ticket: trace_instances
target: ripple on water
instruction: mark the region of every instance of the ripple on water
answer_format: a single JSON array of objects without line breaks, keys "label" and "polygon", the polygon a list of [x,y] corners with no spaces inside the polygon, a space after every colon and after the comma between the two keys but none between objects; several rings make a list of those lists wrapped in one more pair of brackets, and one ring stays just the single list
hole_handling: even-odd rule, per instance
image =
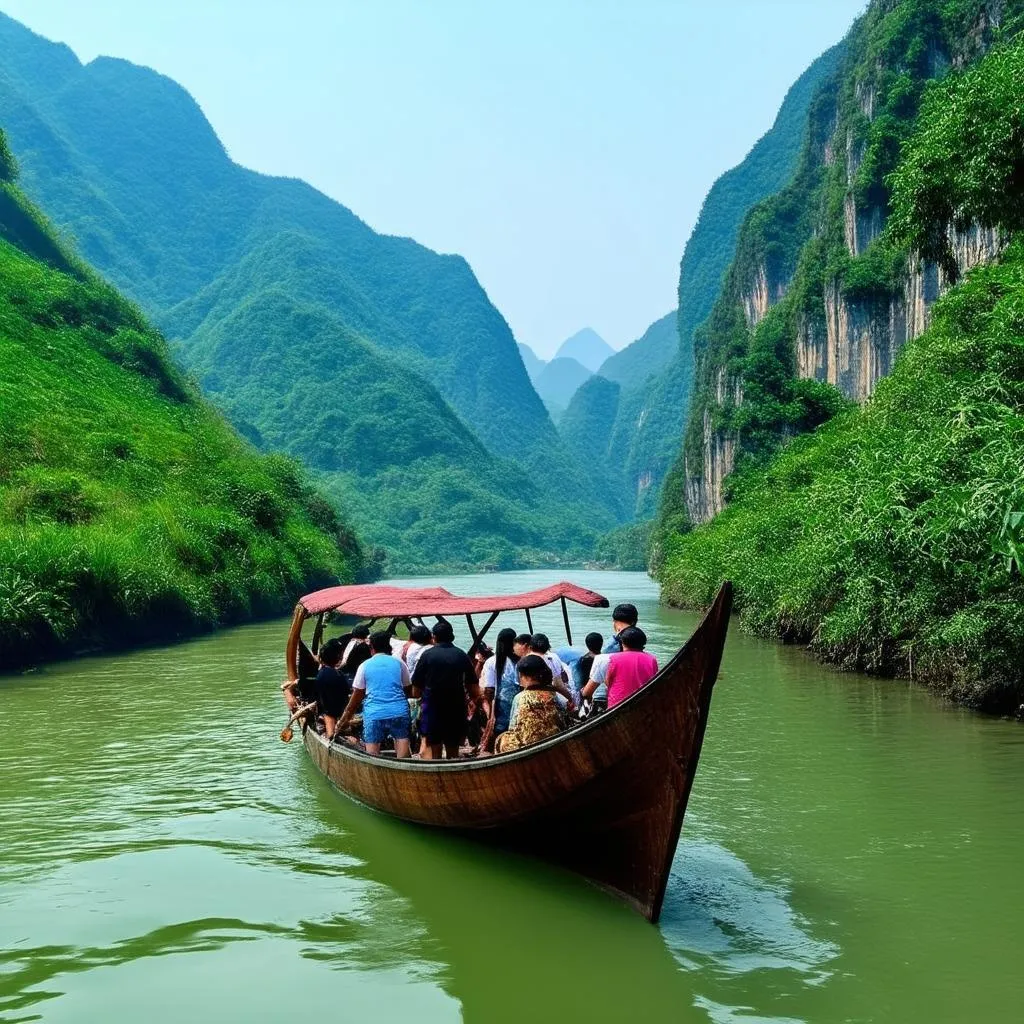
[{"label": "ripple on water", "polygon": [[[731,633],[682,842],[666,896],[660,932],[585,884],[544,867],[384,819],[343,800],[318,777],[299,748],[276,742],[284,718],[278,690],[284,622],[226,631],[179,647],[78,661],[0,684],[0,1019],[57,1022],[278,1021],[290,1016],[479,1024],[513,1020],[653,1021],[727,1024],[864,1021],[1015,1020],[1019,1014],[1019,906],[1024,905],[1020,852],[1024,842],[1024,730],[944,708],[906,686],[831,674],[798,653]],[[639,574],[574,573],[584,585],[635,604],[661,657],[689,634],[695,618],[657,605],[654,584]],[[551,582],[556,573],[444,580],[463,593],[526,590]],[[607,632],[607,610],[584,609],[574,626]],[[560,610],[539,610],[534,625],[558,636]],[[514,976],[521,963],[530,965],[525,989]],[[145,717],[133,695],[145,693]]]}]

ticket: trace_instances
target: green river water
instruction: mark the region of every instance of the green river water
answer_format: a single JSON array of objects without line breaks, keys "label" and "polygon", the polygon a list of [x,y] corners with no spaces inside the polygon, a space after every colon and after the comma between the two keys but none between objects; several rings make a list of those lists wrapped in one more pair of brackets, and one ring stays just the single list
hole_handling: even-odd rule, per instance
[{"label": "green river water", "polygon": [[[286,746],[276,737],[285,717],[279,691],[286,622],[242,627],[178,646],[61,664],[0,682],[0,1020],[11,1022],[328,1021],[714,1021],[1017,1021],[1024,1017],[1024,799],[1024,728],[946,707],[908,684],[834,674],[795,650],[760,643],[732,629],[713,705],[704,751],[659,927],[653,926],[586,883],[549,867],[383,818],[347,801],[314,772],[298,742]],[[634,600],[655,653],[665,656],[689,634],[696,617],[658,606],[655,586],[641,574],[582,572],[571,577],[618,600]],[[559,577],[548,572],[445,579],[457,593],[528,590]],[[576,610],[575,629],[608,628],[606,610]],[[539,611],[536,624],[560,637],[560,612]]]}]

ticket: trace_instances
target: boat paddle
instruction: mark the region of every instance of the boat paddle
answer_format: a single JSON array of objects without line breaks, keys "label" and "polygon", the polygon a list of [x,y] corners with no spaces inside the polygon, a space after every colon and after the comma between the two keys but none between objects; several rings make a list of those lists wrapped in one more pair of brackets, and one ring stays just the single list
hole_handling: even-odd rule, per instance
[{"label": "boat paddle", "polygon": [[301,706],[294,711],[290,717],[285,727],[281,730],[280,737],[283,742],[290,742],[294,735],[292,727],[293,723],[299,719],[315,711],[317,702],[313,701],[305,705]]}]

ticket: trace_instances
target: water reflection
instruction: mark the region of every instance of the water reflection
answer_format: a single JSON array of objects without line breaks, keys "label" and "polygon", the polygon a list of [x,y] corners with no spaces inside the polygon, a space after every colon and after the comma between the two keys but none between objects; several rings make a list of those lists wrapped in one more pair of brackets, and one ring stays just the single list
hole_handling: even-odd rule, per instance
[{"label": "water reflection", "polygon": [[426,930],[416,929],[412,943],[390,919],[398,908],[388,900],[374,910],[375,926],[394,936],[406,955],[443,962],[439,983],[460,1005],[464,1022],[540,1019],[626,1020],[634,1014],[700,1020],[704,1015],[690,1012],[694,996],[688,978],[669,953],[658,931],[632,912],[574,876],[476,842],[405,825],[353,804],[317,777],[323,819],[336,825],[317,840],[324,851],[337,850],[362,861],[358,875],[401,895],[415,919],[426,923]]}]

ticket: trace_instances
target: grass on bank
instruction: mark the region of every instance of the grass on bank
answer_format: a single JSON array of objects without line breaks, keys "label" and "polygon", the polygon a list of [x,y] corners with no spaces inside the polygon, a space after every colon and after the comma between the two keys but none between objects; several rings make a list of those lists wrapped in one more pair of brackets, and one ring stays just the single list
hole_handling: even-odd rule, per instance
[{"label": "grass on bank", "polygon": [[803,643],[845,668],[916,678],[967,704],[994,711],[1013,709],[1024,699],[1024,583],[1012,554],[1021,522],[1012,513],[1024,509],[1024,244],[1015,243],[999,266],[980,268],[936,305],[931,330],[905,348],[892,374],[881,382],[869,405],[842,414],[813,434],[796,439],[764,470],[739,475],[732,483],[733,502],[710,525],[670,539],[661,578],[666,599],[678,603],[709,603],[722,577],[735,581],[738,606],[748,627],[763,635]]},{"label": "grass on bank", "polygon": [[305,483],[289,459],[258,456],[195,391],[170,362],[163,340],[133,307],[62,249],[38,214],[8,179],[0,185],[0,534],[0,670],[27,665],[81,648],[118,646],[159,639],[288,609],[299,592],[340,579],[351,579],[359,567],[360,551],[331,506]]}]

